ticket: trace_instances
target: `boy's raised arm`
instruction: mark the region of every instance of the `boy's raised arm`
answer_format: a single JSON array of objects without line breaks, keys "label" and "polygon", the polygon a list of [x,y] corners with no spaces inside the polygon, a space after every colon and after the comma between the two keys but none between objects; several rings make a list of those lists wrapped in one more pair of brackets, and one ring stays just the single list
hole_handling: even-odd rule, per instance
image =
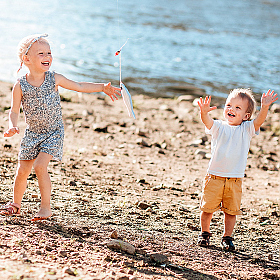
[{"label": "boy's raised arm", "polygon": [[202,122],[203,122],[207,129],[211,129],[212,125],[213,127],[214,120],[210,117],[209,112],[216,109],[217,108],[216,106],[210,107],[211,97],[212,96],[206,96],[204,101],[202,97],[201,96],[198,102],[198,103],[200,110],[200,114]]},{"label": "boy's raised arm", "polygon": [[265,120],[266,119],[269,108],[270,105],[278,99],[276,92],[274,95],[274,91],[268,90],[267,93],[263,93],[261,100],[261,108],[259,113],[257,117],[254,119],[253,124],[254,122],[255,131],[258,131]]}]

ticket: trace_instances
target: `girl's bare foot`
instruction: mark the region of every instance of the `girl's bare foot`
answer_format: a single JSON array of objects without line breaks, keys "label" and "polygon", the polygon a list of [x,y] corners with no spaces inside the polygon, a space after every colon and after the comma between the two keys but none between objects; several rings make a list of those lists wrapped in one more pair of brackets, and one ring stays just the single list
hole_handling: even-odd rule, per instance
[{"label": "girl's bare foot", "polygon": [[49,209],[41,208],[37,214],[33,217],[31,221],[36,221],[45,220],[51,216],[52,214],[51,210]]}]

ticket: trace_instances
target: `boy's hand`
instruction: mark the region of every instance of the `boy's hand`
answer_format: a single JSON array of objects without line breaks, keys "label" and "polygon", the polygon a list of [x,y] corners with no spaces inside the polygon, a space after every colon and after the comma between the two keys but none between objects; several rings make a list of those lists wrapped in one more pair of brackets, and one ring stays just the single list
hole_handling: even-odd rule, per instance
[{"label": "boy's hand", "polygon": [[274,90],[271,91],[270,89],[266,92],[268,93],[263,93],[262,95],[261,102],[261,106],[264,107],[268,107],[274,102],[279,99],[278,98],[276,92],[274,95]]},{"label": "boy's hand", "polygon": [[111,82],[110,82],[106,84],[105,83],[103,92],[108,95],[111,99],[113,102],[115,97],[115,99],[117,99],[119,98],[115,95],[121,96],[121,92],[120,94],[121,89],[116,87],[111,86]]},{"label": "boy's hand", "polygon": [[19,128],[17,127],[11,127],[13,128],[9,128],[6,132],[4,132],[3,136],[6,137],[11,137],[15,134],[18,133],[19,135]]},{"label": "boy's hand", "polygon": [[201,112],[201,114],[206,114],[211,111],[217,109],[217,107],[216,106],[210,107],[211,97],[212,96],[206,96],[204,102],[202,97],[201,96],[198,102],[199,107]]}]

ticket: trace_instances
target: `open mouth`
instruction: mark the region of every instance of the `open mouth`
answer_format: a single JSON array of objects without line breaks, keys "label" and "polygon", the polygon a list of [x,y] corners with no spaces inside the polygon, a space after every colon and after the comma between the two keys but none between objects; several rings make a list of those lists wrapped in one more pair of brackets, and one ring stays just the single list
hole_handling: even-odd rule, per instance
[{"label": "open mouth", "polygon": [[235,115],[231,113],[228,113],[228,116],[231,117],[235,117]]},{"label": "open mouth", "polygon": [[51,64],[48,62],[43,62],[41,63],[45,66],[49,66]]}]

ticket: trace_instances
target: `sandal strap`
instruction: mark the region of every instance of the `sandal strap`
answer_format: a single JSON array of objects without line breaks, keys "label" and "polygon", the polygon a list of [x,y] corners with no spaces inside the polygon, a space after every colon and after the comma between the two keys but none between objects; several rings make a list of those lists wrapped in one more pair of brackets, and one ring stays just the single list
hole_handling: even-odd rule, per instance
[{"label": "sandal strap", "polygon": [[201,235],[203,238],[208,238],[212,236],[213,235],[209,232],[205,231],[206,232],[202,232]]},{"label": "sandal strap", "polygon": [[229,236],[226,236],[222,237],[222,240],[228,241],[232,241],[235,239],[233,237]]},{"label": "sandal strap", "polygon": [[[5,215],[10,215],[19,214],[20,209],[20,205],[16,203],[12,202],[9,202],[0,209],[5,211],[7,211]],[[16,208],[16,210],[13,209]]]}]

